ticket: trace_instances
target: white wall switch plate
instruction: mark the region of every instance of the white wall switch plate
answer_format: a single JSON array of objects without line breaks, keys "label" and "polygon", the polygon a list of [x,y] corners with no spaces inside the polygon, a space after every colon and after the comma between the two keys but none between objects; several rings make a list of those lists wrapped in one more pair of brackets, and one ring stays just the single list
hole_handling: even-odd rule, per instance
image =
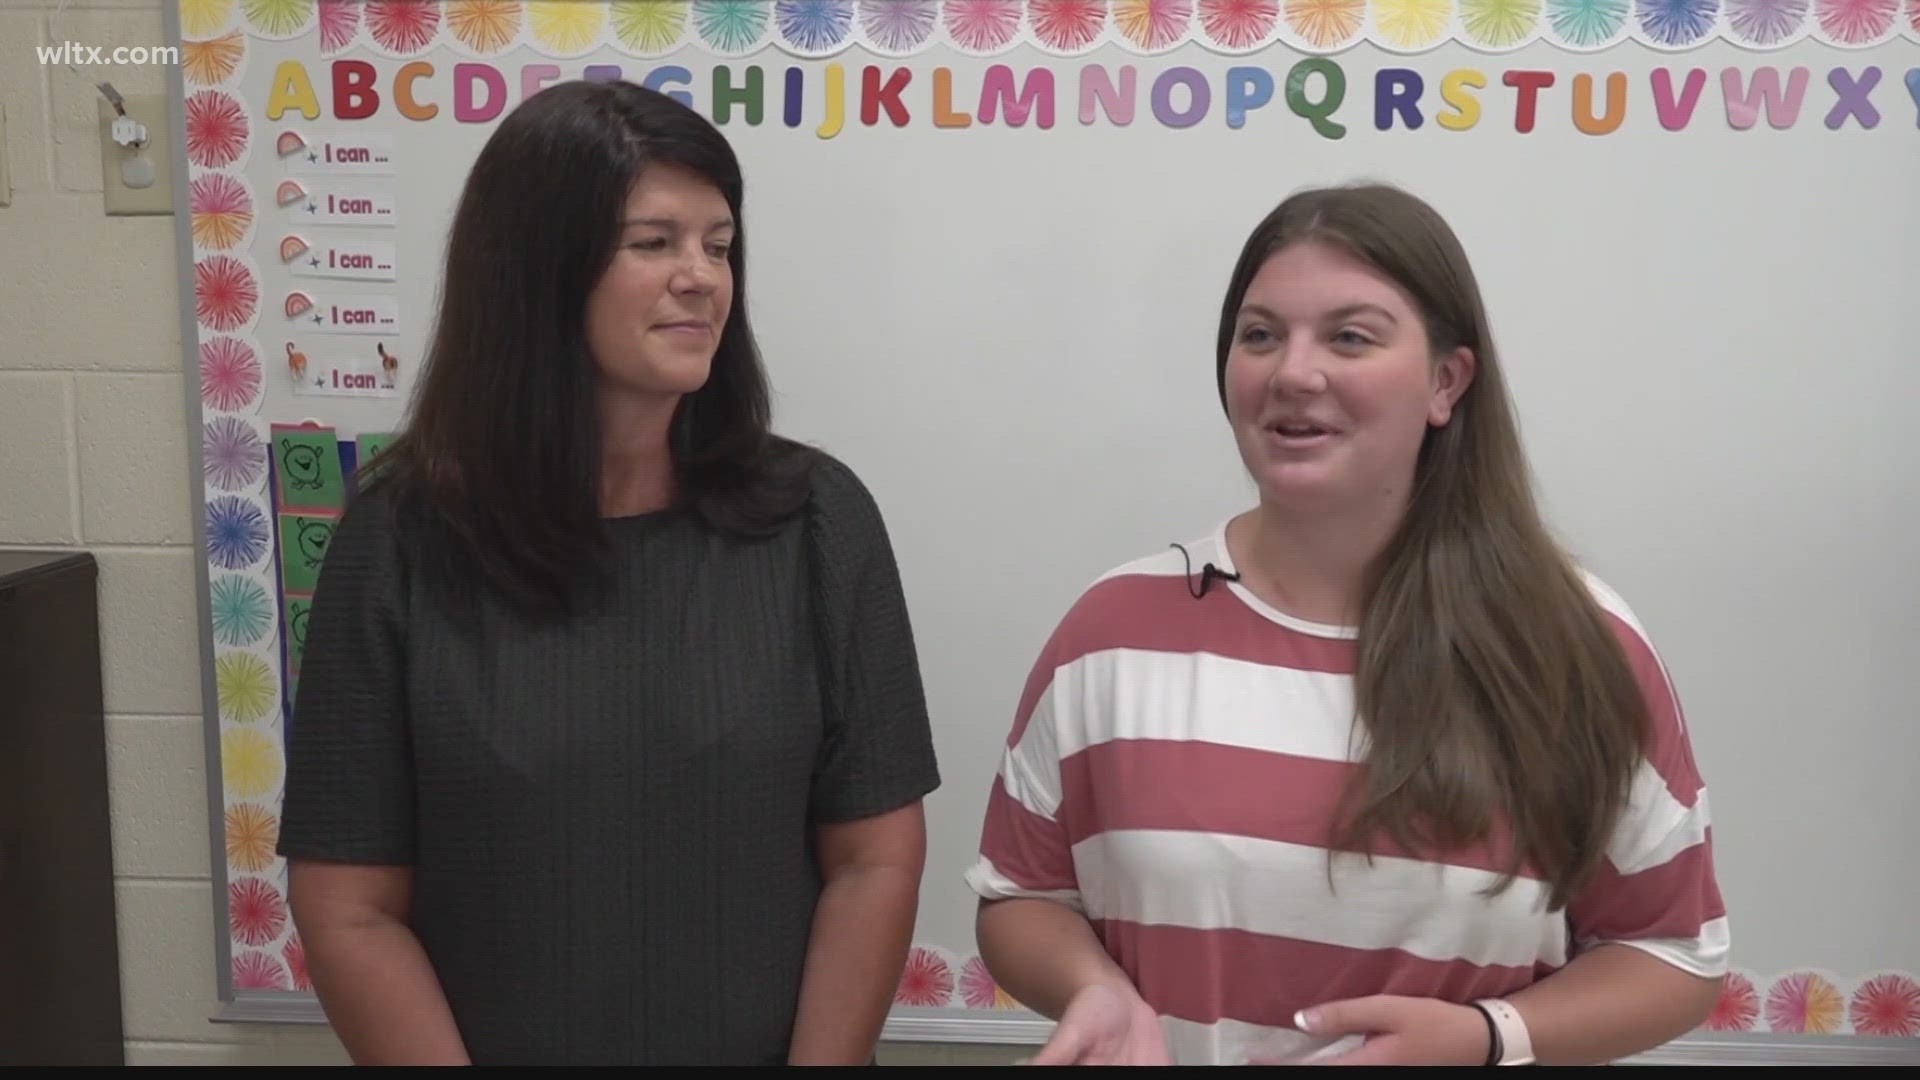
[{"label": "white wall switch plate", "polygon": [[[107,215],[171,215],[174,211],[172,184],[172,134],[168,125],[167,98],[163,95],[126,94],[124,99],[128,120],[145,128],[146,144],[138,154],[148,165],[133,161],[136,152],[114,141],[115,122],[121,120],[110,101],[97,97],[103,171],[103,196]],[[147,186],[137,187],[128,181],[142,180],[142,171],[152,176]]]}]

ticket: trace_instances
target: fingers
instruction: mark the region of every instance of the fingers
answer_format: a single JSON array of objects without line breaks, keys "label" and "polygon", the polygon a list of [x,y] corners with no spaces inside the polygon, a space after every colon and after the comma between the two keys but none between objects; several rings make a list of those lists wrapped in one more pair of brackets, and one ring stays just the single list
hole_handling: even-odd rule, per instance
[{"label": "fingers", "polygon": [[1331,1002],[1300,1011],[1295,1017],[1296,1026],[1312,1035],[1324,1037],[1353,1034],[1366,1034],[1396,1030],[1397,1019],[1406,1000],[1388,996],[1374,996]]},{"label": "fingers", "polygon": [[1027,1062],[1032,1065],[1073,1065],[1079,1063],[1088,1041],[1084,1025],[1064,1021],[1056,1027],[1053,1035],[1042,1049]]},{"label": "fingers", "polygon": [[1052,1039],[1035,1055],[1023,1063],[1031,1065],[1168,1065],[1172,1063],[1162,1039],[1157,1031],[1136,1033],[1109,1040],[1100,1038],[1083,1024],[1063,1024],[1058,1026]]}]

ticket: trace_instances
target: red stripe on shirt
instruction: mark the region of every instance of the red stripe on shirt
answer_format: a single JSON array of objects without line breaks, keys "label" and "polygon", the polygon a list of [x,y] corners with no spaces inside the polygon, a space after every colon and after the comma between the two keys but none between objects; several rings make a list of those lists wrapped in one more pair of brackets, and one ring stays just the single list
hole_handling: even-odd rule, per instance
[{"label": "red stripe on shirt", "polygon": [[1291,1027],[1296,1010],[1332,1001],[1382,993],[1462,1002],[1516,992],[1552,970],[1543,966],[1483,966],[1460,960],[1430,960],[1398,950],[1366,950],[1229,929],[1197,929],[1100,919],[1093,925],[1107,950],[1157,1012],[1200,1025],[1226,1019],[1268,1026]]},{"label": "red stripe on shirt", "polygon": [[1078,887],[1070,845],[1060,825],[1031,811],[1007,791],[1001,777],[996,776],[990,790],[984,821],[981,850],[997,870],[1021,889],[1039,891],[1071,890]]},{"label": "red stripe on shirt", "polygon": [[1727,915],[1713,867],[1710,827],[1702,840],[1663,863],[1631,875],[1621,875],[1610,862],[1604,862],[1594,881],[1570,904],[1569,913],[1576,938],[1633,939],[1694,939],[1706,924]]},{"label": "red stripe on shirt", "polygon": [[1057,669],[1093,653],[1122,649],[1183,654],[1206,653],[1268,666],[1337,674],[1352,674],[1355,656],[1353,640],[1318,637],[1276,624],[1253,610],[1223,586],[1214,585],[1204,597],[1195,600],[1182,577],[1127,573],[1096,584],[1079,599],[1056,628],[1027,677],[1006,745],[1018,745],[1039,699],[1047,692]]},{"label": "red stripe on shirt", "polygon": [[[1152,830],[1218,833],[1311,847],[1326,847],[1343,786],[1357,771],[1350,764],[1203,742],[1151,740],[1110,740],[1095,745],[1059,763],[1063,796],[1058,815],[1070,845],[1110,830]],[[1489,840],[1447,852],[1409,852],[1384,835],[1376,838],[1372,849],[1375,855],[1416,859],[1499,873],[1511,850],[1510,834],[1498,824]]]},{"label": "red stripe on shirt", "polygon": [[1609,619],[1649,707],[1651,730],[1645,756],[1662,778],[1675,799],[1688,809],[1694,805],[1704,784],[1697,768],[1685,730],[1682,711],[1660,661],[1648,641],[1622,619],[1609,613]]}]

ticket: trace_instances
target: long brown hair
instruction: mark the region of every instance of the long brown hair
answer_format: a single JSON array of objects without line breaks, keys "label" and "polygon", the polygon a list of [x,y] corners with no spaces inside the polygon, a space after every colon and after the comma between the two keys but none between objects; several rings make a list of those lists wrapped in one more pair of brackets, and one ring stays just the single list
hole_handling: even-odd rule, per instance
[{"label": "long brown hair", "polygon": [[1251,233],[1234,271],[1218,325],[1217,372],[1223,406],[1225,368],[1243,295],[1265,260],[1289,244],[1311,239],[1337,245],[1397,282],[1415,301],[1435,359],[1463,345],[1476,357],[1476,371],[1446,424],[1424,435],[1405,518],[1367,576],[1357,644],[1355,703],[1370,745],[1343,800],[1331,842],[1334,850],[1365,851],[1383,832],[1408,852],[1488,841],[1504,830],[1510,846],[1497,891],[1522,873],[1543,877],[1558,909],[1598,870],[1649,736],[1649,707],[1605,612],[1542,522],[1482,298],[1458,237],[1429,205],[1396,187],[1362,185],[1305,191],[1286,199]]}]

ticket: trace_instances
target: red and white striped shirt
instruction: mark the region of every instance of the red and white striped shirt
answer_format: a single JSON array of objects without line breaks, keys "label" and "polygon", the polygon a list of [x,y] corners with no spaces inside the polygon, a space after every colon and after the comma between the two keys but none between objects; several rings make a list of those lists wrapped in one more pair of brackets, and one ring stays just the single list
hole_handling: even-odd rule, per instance
[{"label": "red and white striped shirt", "polygon": [[1591,592],[1608,613],[1651,705],[1655,734],[1599,878],[1565,910],[1547,911],[1545,884],[1525,875],[1494,898],[1480,893],[1499,878],[1501,838],[1435,862],[1406,857],[1389,844],[1372,861],[1342,855],[1329,871],[1324,843],[1338,796],[1365,747],[1353,720],[1355,631],[1290,618],[1236,583],[1217,581],[1195,600],[1191,575],[1208,561],[1232,573],[1223,527],[1199,542],[1144,558],[1104,574],[1083,594],[1049,639],[1025,686],[987,808],[979,857],[966,879],[982,897],[1052,897],[1084,913],[1108,951],[1160,1017],[1176,1064],[1244,1064],[1251,1055],[1294,1055],[1325,1045],[1292,1027],[1295,1011],[1318,1003],[1379,993],[1464,1001],[1514,993],[1562,966],[1582,947],[1620,941],[1700,976],[1723,974],[1729,952],[1728,922],[1714,875],[1707,799],[1670,680],[1646,634],[1620,596],[1589,574]]}]

